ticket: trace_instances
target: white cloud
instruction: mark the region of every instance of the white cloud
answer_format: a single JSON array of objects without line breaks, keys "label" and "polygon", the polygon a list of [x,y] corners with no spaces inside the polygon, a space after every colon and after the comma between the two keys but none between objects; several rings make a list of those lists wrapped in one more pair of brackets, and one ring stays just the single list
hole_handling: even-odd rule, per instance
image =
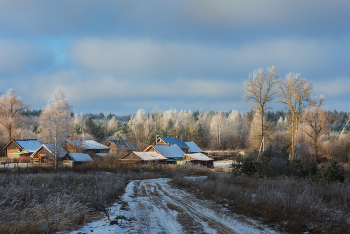
[{"label": "white cloud", "polygon": [[321,94],[325,96],[327,98],[334,98],[348,96],[349,94],[350,81],[350,77],[339,77],[337,78],[330,78],[326,81],[319,81],[314,83],[315,89],[315,93]]}]

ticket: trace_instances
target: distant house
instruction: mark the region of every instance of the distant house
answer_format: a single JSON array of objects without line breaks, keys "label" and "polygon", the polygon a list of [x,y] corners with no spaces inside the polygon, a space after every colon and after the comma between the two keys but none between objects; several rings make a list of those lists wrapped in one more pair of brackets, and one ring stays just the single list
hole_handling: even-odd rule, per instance
[{"label": "distant house", "polygon": [[74,153],[81,152],[92,154],[93,153],[108,153],[110,149],[110,148],[93,140],[85,140],[81,141],[75,140],[67,140],[64,146],[70,153]]},{"label": "distant house", "polygon": [[190,142],[185,142],[188,147],[189,147],[188,152],[189,153],[200,153],[204,152],[195,144],[196,143],[192,141]]},{"label": "distant house", "polygon": [[13,140],[11,141],[4,147],[5,153],[8,158],[10,162],[29,162],[30,160],[30,155],[36,151],[42,144],[36,139],[28,139],[26,140]]},{"label": "distant house", "polygon": [[161,144],[157,145],[152,145],[150,146],[146,149],[143,151],[154,151],[158,153],[167,158],[166,162],[171,163],[176,163],[176,162],[181,160],[182,163],[182,161],[184,152],[178,145],[174,144],[175,145],[167,144]]},{"label": "distant house", "polygon": [[213,163],[214,159],[211,158],[202,153],[192,153],[190,154],[184,154],[184,161],[185,163],[189,163],[197,165],[205,166],[209,168],[213,168]]},{"label": "distant house", "polygon": [[[32,154],[31,155],[30,157],[33,164],[42,163],[54,163],[55,161],[55,145],[53,144],[44,144]],[[68,152],[63,146],[59,145],[57,145],[57,154],[58,160],[61,160]]]},{"label": "distant house", "polygon": [[67,166],[72,167],[84,164],[84,163],[93,162],[93,160],[88,154],[82,153],[67,153],[63,158],[63,165]]},{"label": "distant house", "polygon": [[135,150],[136,146],[134,142],[129,143],[126,141],[118,139],[119,140],[111,140],[105,145],[110,148],[110,154],[116,155],[117,152],[121,150],[130,151],[131,151]]},{"label": "distant house", "polygon": [[187,153],[189,149],[189,147],[181,138],[177,137],[159,137],[157,140],[156,145],[167,145],[165,144],[176,145],[180,147],[185,153]]},{"label": "distant house", "polygon": [[131,163],[143,163],[154,164],[166,161],[168,159],[155,151],[140,152],[136,151],[132,151],[130,152],[119,160],[120,162]]}]

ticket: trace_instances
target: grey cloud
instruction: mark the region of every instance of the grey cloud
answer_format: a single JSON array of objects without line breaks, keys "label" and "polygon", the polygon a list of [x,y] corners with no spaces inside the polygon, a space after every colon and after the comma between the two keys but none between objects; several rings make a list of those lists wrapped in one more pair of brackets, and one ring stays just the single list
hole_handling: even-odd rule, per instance
[{"label": "grey cloud", "polygon": [[238,1],[223,0],[213,1],[208,0],[180,1],[162,1],[158,0],[144,1],[96,1],[90,0],[60,1],[56,0],[52,1],[39,0],[29,1],[24,0],[20,1],[0,1],[0,27],[11,32],[40,35],[75,34],[111,34],[121,33],[131,35],[142,35],[150,37],[158,37],[171,39],[179,35],[190,38],[194,36],[198,39],[210,37],[215,38],[217,33],[227,35],[227,31],[232,29],[232,34],[236,35],[243,32],[248,33],[252,30],[261,34],[267,31],[272,32],[276,30],[305,34],[322,34],[332,32],[332,36],[347,33],[349,29],[348,22],[349,16],[348,12],[350,5],[349,1],[344,0],[334,1],[304,1],[300,0],[294,1],[262,0]]},{"label": "grey cloud", "polygon": [[299,72],[317,69],[319,67],[324,67],[335,54],[334,50],[336,41],[281,39],[266,41],[261,41],[253,42],[238,46],[233,46],[223,47],[207,44],[174,43],[154,42],[147,40],[130,41],[119,39],[86,38],[76,41],[71,48],[70,56],[75,63],[90,71],[106,72],[117,76],[159,79],[192,76],[192,79],[201,78],[233,79],[231,78],[242,79],[236,74],[244,74],[245,78],[250,70],[274,65],[279,69],[289,72],[291,70]]},{"label": "grey cloud", "polygon": [[0,73],[5,74],[18,74],[27,73],[45,68],[53,61],[51,56],[41,48],[38,45],[19,41],[0,40]]}]

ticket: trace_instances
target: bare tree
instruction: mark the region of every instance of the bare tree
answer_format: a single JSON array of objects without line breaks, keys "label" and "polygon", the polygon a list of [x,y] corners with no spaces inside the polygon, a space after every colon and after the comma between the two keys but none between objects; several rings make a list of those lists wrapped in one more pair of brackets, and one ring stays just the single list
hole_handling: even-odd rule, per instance
[{"label": "bare tree", "polygon": [[68,136],[69,130],[72,126],[73,120],[71,116],[72,111],[72,107],[68,103],[65,94],[62,90],[57,90],[53,97],[50,101],[48,105],[44,108],[39,118],[39,123],[42,129],[51,135],[53,135],[55,148],[55,169],[57,169],[57,147],[58,141],[63,144],[63,137]]},{"label": "bare tree", "polygon": [[309,139],[308,140],[308,145],[312,147],[315,161],[319,161],[319,153],[321,149],[320,145],[319,140],[322,134],[327,128],[328,123],[327,116],[327,111],[323,108],[322,107],[324,103],[325,98],[321,95],[317,101],[316,97],[315,99],[311,101],[311,107],[304,111],[302,117],[307,126],[304,130]]},{"label": "bare tree", "polygon": [[309,105],[310,101],[310,95],[312,91],[313,87],[312,83],[308,83],[306,79],[302,79],[298,73],[296,74],[291,72],[286,76],[285,80],[280,83],[279,88],[279,97],[277,102],[281,103],[290,114],[288,118],[290,124],[288,128],[290,129],[292,141],[291,145],[292,149],[292,158],[294,158],[295,137],[297,133],[302,111],[304,109]]},{"label": "bare tree", "polygon": [[30,105],[29,104],[25,104],[15,93],[13,89],[9,89],[11,90],[8,90],[7,94],[2,96],[0,99],[0,123],[4,128],[8,135],[6,140],[11,141],[13,137],[13,132],[20,121],[21,117],[22,117],[21,112],[26,109],[28,109]]},{"label": "bare tree", "polygon": [[273,100],[275,95],[277,92],[276,85],[280,82],[279,75],[277,70],[274,66],[267,69],[267,75],[261,67],[258,71],[254,71],[253,75],[249,75],[249,79],[245,81],[245,91],[243,97],[247,102],[252,100],[253,104],[253,109],[257,110],[260,115],[260,134],[259,138],[261,143],[265,136],[265,128],[264,117],[266,110],[270,108],[270,104]]}]

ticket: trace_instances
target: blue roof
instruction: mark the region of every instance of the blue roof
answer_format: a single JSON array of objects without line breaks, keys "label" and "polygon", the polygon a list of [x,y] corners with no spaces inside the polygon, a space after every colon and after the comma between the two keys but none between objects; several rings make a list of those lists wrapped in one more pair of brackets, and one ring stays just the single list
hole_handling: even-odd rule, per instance
[{"label": "blue roof", "polygon": [[66,140],[77,148],[80,144],[82,148],[86,150],[91,149],[99,149],[97,150],[104,149],[110,149],[110,148],[93,140],[85,140],[81,141],[75,140]]},{"label": "blue roof", "polygon": [[158,137],[166,144],[170,143],[171,145],[175,144],[179,146],[179,147],[183,149],[183,148],[187,148],[188,150],[189,146],[180,138],[172,137]]},{"label": "blue roof", "polygon": [[175,145],[153,145],[153,146],[156,150],[159,153],[165,157],[169,159],[182,158],[184,153],[183,151],[178,145],[174,144]]},{"label": "blue roof", "polygon": [[110,140],[111,144],[112,144],[118,149],[133,150],[137,147],[136,146],[134,142],[129,143],[123,140]]},{"label": "blue roof", "polygon": [[191,153],[199,153],[204,152],[195,144],[196,143],[192,141],[190,142],[186,142],[186,143],[189,147],[189,148],[188,152]]},{"label": "blue roof", "polygon": [[17,143],[20,147],[29,152],[34,152],[42,146],[42,144],[36,139],[30,139],[26,140],[12,140]]}]

